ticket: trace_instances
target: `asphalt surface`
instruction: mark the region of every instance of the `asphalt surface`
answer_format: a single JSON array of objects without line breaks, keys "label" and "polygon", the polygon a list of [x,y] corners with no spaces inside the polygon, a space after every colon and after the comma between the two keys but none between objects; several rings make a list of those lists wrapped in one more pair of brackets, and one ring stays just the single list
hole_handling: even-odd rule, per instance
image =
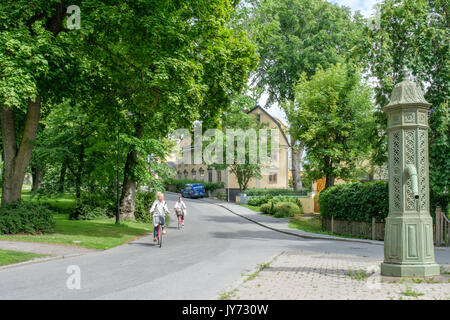
[{"label": "asphalt surface", "polygon": [[[360,243],[350,243],[339,241],[302,239],[267,229],[231,213],[215,204],[199,200],[185,200],[188,211],[185,228],[181,230],[176,230],[176,222],[174,218],[165,235],[162,248],[153,243],[152,236],[145,237],[131,243],[105,251],[88,253],[80,256],[15,267],[0,271],[0,299],[214,299],[234,282],[240,279],[243,273],[248,273],[261,263],[267,262],[270,258],[284,251],[302,250],[339,253],[383,259],[383,246]],[[68,289],[66,282],[70,276],[67,272],[68,266],[79,266],[81,274],[81,289]],[[436,261],[448,264],[450,259],[447,252],[436,250]],[[174,195],[165,195],[171,212],[176,199]]]}]

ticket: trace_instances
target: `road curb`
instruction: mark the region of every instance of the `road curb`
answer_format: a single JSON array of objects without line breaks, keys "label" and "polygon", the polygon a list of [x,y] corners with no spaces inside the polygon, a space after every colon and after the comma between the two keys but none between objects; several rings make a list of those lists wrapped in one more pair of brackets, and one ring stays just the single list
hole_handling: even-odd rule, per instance
[{"label": "road curb", "polygon": [[384,245],[384,242],[380,241],[375,243],[373,240],[368,240],[348,238],[335,237],[331,238],[318,235],[313,236],[307,235],[302,235],[297,233],[279,229],[271,227],[262,223],[245,216],[237,213],[229,208],[221,204],[215,204],[240,217],[259,225],[265,228],[278,232],[288,235],[295,236],[300,238],[318,240],[340,241],[353,242],[369,244],[376,245]]},{"label": "road curb", "polygon": [[18,263],[5,265],[4,266],[0,266],[0,271],[4,271],[3,270],[15,268],[28,265],[36,264],[50,261],[59,260],[75,257],[83,255],[83,253],[78,253],[74,254],[59,256],[50,256],[41,258],[37,258],[30,260]]}]

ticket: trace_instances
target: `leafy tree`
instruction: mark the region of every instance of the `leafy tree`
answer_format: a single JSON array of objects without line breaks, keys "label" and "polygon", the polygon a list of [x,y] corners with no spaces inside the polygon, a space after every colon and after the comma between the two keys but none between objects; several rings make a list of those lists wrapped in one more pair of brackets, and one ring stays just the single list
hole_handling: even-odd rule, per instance
[{"label": "leafy tree", "polygon": [[42,0],[20,1],[4,1],[0,2],[0,27],[0,59],[1,63],[0,84],[0,106],[2,133],[3,155],[4,159],[2,189],[2,204],[10,203],[19,199],[23,182],[31,157],[34,142],[36,138],[41,111],[42,103],[46,101],[51,94],[51,88],[55,85],[64,85],[64,83],[52,82],[62,68],[59,57],[64,55],[63,45],[57,39],[58,35],[63,31],[64,5],[62,1],[46,1]]},{"label": "leafy tree", "polygon": [[447,0],[385,0],[378,6],[377,13],[367,29],[367,42],[365,54],[372,74],[377,79],[375,88],[377,108],[376,114],[378,138],[375,144],[374,161],[379,164],[384,164],[387,160],[386,118],[381,109],[388,104],[389,96],[395,84],[399,82],[402,68],[406,66],[410,69],[418,81],[424,86],[426,99],[433,105],[430,120],[429,141],[430,145],[430,182],[432,203],[438,202],[445,208],[448,202],[448,179],[450,163],[448,157],[442,156],[450,153],[448,119],[446,108],[448,104],[449,90],[448,80],[450,76],[449,51],[449,5]]},{"label": "leafy tree", "polygon": [[[258,122],[256,118],[246,112],[235,104],[233,109],[224,114],[222,118],[222,122],[221,126],[223,131],[223,136],[216,138],[222,139],[223,153],[223,164],[212,164],[211,166],[219,170],[224,170],[228,168],[229,172],[235,175],[238,183],[240,192],[246,190],[251,179],[257,178],[261,178],[261,170],[264,165],[258,156],[259,152],[259,146],[258,142],[260,138],[259,131],[263,126]],[[227,134],[227,130],[242,130],[241,135],[235,137]],[[242,161],[239,160],[238,152],[239,143],[245,148]],[[234,156],[232,162],[227,161],[227,153]],[[236,101],[242,101],[247,99],[241,96]],[[252,146],[249,145],[256,142],[256,147]],[[207,144],[214,143],[218,141],[213,141]],[[233,141],[228,140],[232,137]],[[270,145],[270,139],[267,143]],[[267,151],[270,152],[270,146]],[[250,132],[254,132],[253,136]]]},{"label": "leafy tree", "polygon": [[[105,4],[101,6],[91,6],[98,16],[104,17],[103,26],[93,34],[87,35],[88,50],[93,50],[96,57],[100,56],[116,80],[114,84],[120,110],[126,110],[130,115],[126,132],[127,150],[123,179],[123,188],[121,198],[121,210],[123,218],[133,218],[134,206],[134,197],[139,179],[139,167],[143,167],[147,157],[142,148],[145,139],[162,140],[171,130],[182,127],[190,127],[194,119],[214,123],[222,110],[227,108],[230,102],[230,94],[241,91],[246,82],[248,71],[255,63],[252,46],[248,41],[244,33],[232,29],[226,24],[234,10],[232,0],[213,1],[178,1],[123,1],[120,6]],[[117,63],[127,67],[117,69]]]},{"label": "leafy tree", "polygon": [[[20,0],[0,3],[0,27],[0,58],[2,62],[0,77],[0,105],[2,113],[2,135],[4,156],[3,203],[19,200],[24,176],[29,163],[40,120],[61,102],[72,103],[77,109],[73,116],[86,117],[95,126],[100,121],[117,130],[123,144],[120,159],[123,164],[121,206],[124,218],[133,218],[135,194],[138,184],[150,181],[157,185],[154,173],[163,167],[164,151],[164,139],[172,129],[191,125],[194,120],[216,122],[220,113],[230,104],[230,95],[241,90],[246,82],[249,70],[255,65],[254,51],[244,32],[234,30],[227,24],[234,9],[235,1],[225,0],[211,2],[206,0],[196,1],[129,0],[120,2],[92,0],[70,2],[79,6],[82,14],[82,29],[69,31],[64,26],[65,13],[69,4],[65,1]],[[76,153],[72,147],[57,154],[69,156],[61,161],[61,181],[68,170],[78,181],[77,195],[83,191],[83,178],[85,170],[80,161],[85,161],[87,143],[73,145],[79,149]],[[106,150],[105,145],[113,143],[114,130],[107,132],[100,127],[96,127],[97,151]],[[53,129],[62,126],[61,134],[69,132],[68,123],[61,120]],[[64,141],[53,141],[52,148],[64,148]],[[148,154],[154,154],[151,163],[147,163]],[[107,159],[112,159],[110,146]],[[16,146],[20,138],[22,143]]]},{"label": "leafy tree", "polygon": [[[252,40],[256,44],[260,61],[253,80],[257,87],[267,90],[269,97],[266,105],[270,105],[276,102],[280,105],[295,99],[295,85],[303,72],[308,78],[313,75],[320,64],[325,69],[339,62],[344,62],[356,53],[355,47],[362,41],[363,22],[361,14],[352,15],[350,9],[336,5],[323,0],[263,0],[259,1],[250,1],[243,9],[244,20],[243,25],[248,29]],[[301,189],[299,166],[304,147],[304,143],[295,134],[291,123],[289,131],[291,137],[293,184],[296,190]]]},{"label": "leafy tree", "polygon": [[290,118],[292,131],[305,144],[306,150],[305,167],[309,176],[315,179],[325,176],[326,180],[325,188],[333,186],[336,178],[348,180],[354,177],[359,172],[355,169],[370,152],[369,144],[371,131],[373,126],[371,94],[371,90],[361,79],[360,74],[344,64],[338,64],[325,70],[319,67],[315,75],[308,80],[306,73],[302,75],[298,84],[295,88],[295,102],[285,106],[288,115],[292,114],[296,116]]}]

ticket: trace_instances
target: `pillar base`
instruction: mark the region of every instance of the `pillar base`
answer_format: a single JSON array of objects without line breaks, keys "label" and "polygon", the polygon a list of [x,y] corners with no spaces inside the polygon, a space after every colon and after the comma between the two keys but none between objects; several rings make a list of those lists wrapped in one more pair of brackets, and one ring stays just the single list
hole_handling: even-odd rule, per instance
[{"label": "pillar base", "polygon": [[437,264],[397,264],[381,263],[381,275],[385,276],[402,277],[425,277],[436,276],[440,275],[440,266]]}]

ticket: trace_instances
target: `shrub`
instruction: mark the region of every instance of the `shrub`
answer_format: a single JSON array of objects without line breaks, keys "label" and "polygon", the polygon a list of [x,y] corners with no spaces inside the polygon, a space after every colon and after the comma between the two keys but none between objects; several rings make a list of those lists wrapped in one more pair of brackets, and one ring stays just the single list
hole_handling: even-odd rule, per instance
[{"label": "shrub", "polygon": [[351,221],[358,221],[371,222],[373,216],[378,221],[383,221],[387,216],[389,211],[388,190],[388,186],[387,182],[379,182],[359,183],[338,185],[321,192],[319,197],[320,211],[322,217],[329,218],[332,216],[337,219]]},{"label": "shrub", "polygon": [[268,189],[259,189],[255,188],[253,189],[249,189],[244,192],[245,193],[249,196],[264,196],[268,195],[273,197],[277,196],[286,195],[306,195],[306,191],[303,191],[297,192],[291,189],[278,189],[274,188]]},{"label": "shrub", "polygon": [[217,196],[217,198],[221,200],[225,200],[227,198],[227,194],[224,192],[220,192]]},{"label": "shrub", "polygon": [[77,205],[75,209],[78,213],[78,219],[85,220],[91,220],[101,218],[107,218],[108,216],[112,216],[115,211],[115,202],[107,192],[100,191],[93,193],[83,192],[81,199],[77,201]]},{"label": "shrub", "polygon": [[155,192],[151,191],[147,191],[149,192],[140,192],[136,193],[135,198],[135,216],[136,220],[141,222],[150,223],[152,222],[152,217],[153,216],[148,213],[155,199]]},{"label": "shrub", "polygon": [[248,204],[254,206],[260,206],[264,204],[269,202],[272,198],[272,196],[268,195],[264,196],[252,196],[248,198]]},{"label": "shrub", "polygon": [[280,218],[291,217],[295,215],[295,214],[299,214],[301,213],[301,209],[294,203],[290,202],[281,202],[274,204],[274,217]]},{"label": "shrub", "polygon": [[108,216],[108,211],[106,208],[89,204],[85,203],[81,203],[78,207],[78,213],[79,211],[78,219],[85,220],[92,220],[102,218],[107,218]]},{"label": "shrub", "polygon": [[268,214],[273,215],[274,213],[274,206],[272,202],[268,203],[266,203],[260,206],[260,211],[265,214]]},{"label": "shrub", "polygon": [[286,196],[276,196],[278,197],[274,197],[271,201],[275,204],[282,202],[287,202],[292,203],[298,206],[299,209],[303,208],[302,207],[302,205],[298,197]]},{"label": "shrub", "polygon": [[55,222],[52,211],[47,204],[18,201],[16,202],[10,203],[0,207],[0,234],[8,234],[27,233],[31,234],[42,233],[48,233],[54,231]]}]

